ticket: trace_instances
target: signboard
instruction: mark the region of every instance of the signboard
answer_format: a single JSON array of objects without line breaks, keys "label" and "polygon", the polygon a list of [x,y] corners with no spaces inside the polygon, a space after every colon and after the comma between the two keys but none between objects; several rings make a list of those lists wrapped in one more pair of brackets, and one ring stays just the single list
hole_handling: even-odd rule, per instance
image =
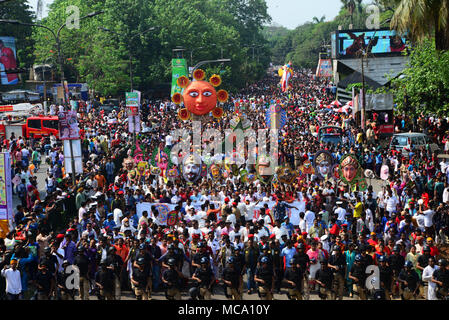
[{"label": "signboard", "polygon": [[[87,101],[89,97],[88,90],[89,92],[87,83],[68,83],[67,85],[68,91],[70,96],[76,99],[80,99],[86,101]],[[62,93],[62,87],[60,83],[56,83],[58,84],[54,84],[52,90],[52,94],[58,98],[58,99],[62,99],[63,98]],[[38,90],[43,93],[43,88]]]},{"label": "signboard", "polygon": [[82,157],[81,146],[81,141],[79,140],[64,140],[63,150],[64,152],[64,162],[65,172],[69,174],[73,172],[72,169],[72,156],[70,148],[70,144],[72,144],[73,157],[75,162],[75,172],[78,173],[83,173]]},{"label": "signboard", "polygon": [[406,37],[397,35],[396,31],[387,29],[381,29],[377,30],[344,30],[336,31],[331,37],[332,51],[333,57],[338,59],[347,58],[358,58],[358,54],[362,49],[369,54],[376,56],[396,56],[401,55],[406,48]]},{"label": "signboard", "polygon": [[9,69],[17,69],[15,38],[13,37],[0,37],[0,65],[1,85],[11,85],[18,84],[19,80],[17,73],[11,73],[7,74],[5,71]]},{"label": "signboard", "polygon": [[59,123],[59,138],[62,140],[75,140],[80,138],[79,133],[79,129],[77,119],[77,115],[76,111],[70,110],[72,111],[64,111],[58,113]]},{"label": "signboard", "polygon": [[333,75],[332,64],[331,59],[319,59],[318,65],[316,73],[317,78],[318,77],[332,77]]},{"label": "signboard", "polygon": [[128,112],[128,126],[129,130],[127,130],[131,133],[136,133],[141,131],[140,128],[140,121],[139,110],[141,93],[138,91],[135,91],[131,92],[127,92],[126,95],[126,105]]},{"label": "signboard", "polygon": [[173,96],[173,94],[177,92],[182,93],[182,88],[177,85],[177,79],[181,76],[188,76],[188,74],[187,63],[185,59],[172,59],[172,81],[171,92],[171,96]]},{"label": "signboard", "polygon": [[12,217],[12,193],[11,172],[11,168],[10,157],[9,153],[0,153],[0,220],[7,220]]}]

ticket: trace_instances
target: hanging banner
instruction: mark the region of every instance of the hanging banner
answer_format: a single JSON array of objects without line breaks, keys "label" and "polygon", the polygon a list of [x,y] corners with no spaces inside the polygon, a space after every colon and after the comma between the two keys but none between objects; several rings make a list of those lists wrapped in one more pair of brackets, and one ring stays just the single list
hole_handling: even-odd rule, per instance
[{"label": "hanging banner", "polygon": [[318,66],[316,72],[316,77],[332,77],[333,75],[332,64],[331,59],[319,59]]},{"label": "hanging banner", "polygon": [[1,153],[0,156],[0,220],[7,220],[13,216],[12,207],[12,194],[11,171],[10,157],[9,153]]},{"label": "hanging banner", "polygon": [[178,78],[182,76],[186,76],[187,78],[188,74],[187,63],[185,59],[172,59],[172,76],[171,97],[176,93],[182,93],[183,90],[177,83]]},{"label": "hanging banner", "polygon": [[76,111],[70,110],[72,111],[64,111],[58,113],[59,123],[59,136],[60,140],[75,140],[80,139],[79,132],[80,131],[78,126],[77,115]]}]

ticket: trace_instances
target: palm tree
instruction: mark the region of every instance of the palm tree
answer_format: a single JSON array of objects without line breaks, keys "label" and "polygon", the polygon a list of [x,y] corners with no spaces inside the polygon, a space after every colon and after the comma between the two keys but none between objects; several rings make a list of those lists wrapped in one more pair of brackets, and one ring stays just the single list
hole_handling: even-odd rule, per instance
[{"label": "palm tree", "polygon": [[449,50],[449,0],[394,0],[398,5],[391,21],[390,27],[402,33],[409,32],[412,40],[421,41],[431,35],[435,36],[436,49],[440,51],[443,50]]},{"label": "palm tree", "polygon": [[359,13],[361,13],[362,9],[361,2],[362,4],[362,0],[342,0],[343,6],[347,9],[348,9],[351,19],[351,23],[353,26],[353,21],[354,13],[356,10],[356,8]]},{"label": "palm tree", "polygon": [[325,16],[323,15],[319,20],[315,15],[313,18],[313,22],[314,24],[318,24],[324,22],[325,20]]}]

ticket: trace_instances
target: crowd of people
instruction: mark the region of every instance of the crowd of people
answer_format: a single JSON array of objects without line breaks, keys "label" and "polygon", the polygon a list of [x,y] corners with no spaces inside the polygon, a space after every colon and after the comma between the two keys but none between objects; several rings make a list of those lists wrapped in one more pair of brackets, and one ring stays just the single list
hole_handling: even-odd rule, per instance
[{"label": "crowd of people", "polygon": [[[3,142],[3,150],[11,153],[13,176],[18,178],[13,190],[18,202],[9,233],[0,242],[0,295],[2,299],[38,299],[87,300],[95,296],[103,300],[121,299],[124,293],[131,291],[136,299],[150,299],[160,292],[168,299],[208,299],[222,293],[229,299],[271,299],[285,295],[290,299],[430,299],[448,299],[449,266],[445,257],[449,233],[449,165],[428,148],[410,150],[406,155],[381,143],[384,138],[376,132],[376,114],[370,120],[364,133],[351,113],[323,112],[335,99],[335,90],[329,90],[329,80],[316,78],[310,70],[296,70],[290,82],[292,88],[286,93],[281,93],[278,77],[270,75],[235,94],[226,106],[224,119],[205,121],[204,128],[228,129],[235,110],[246,115],[254,130],[266,127],[266,110],[272,103],[281,104],[287,115],[285,124],[280,130],[279,165],[297,169],[322,149],[330,152],[336,164],[345,154],[353,154],[364,169],[371,169],[377,176],[365,191],[355,190],[333,177],[324,180],[317,174],[306,174],[289,184],[242,180],[229,172],[216,177],[206,174],[193,184],[187,182],[179,172],[181,160],[171,158],[171,168],[178,168],[178,175],[172,177],[148,170],[140,175],[132,174],[138,162],[128,160],[140,155],[143,162],[152,163],[155,151],[170,150],[180,141],[173,138],[170,131],[181,128],[191,129],[190,122],[183,122],[177,116],[177,107],[169,100],[144,100],[140,109],[143,131],[135,137],[129,133],[125,105],[113,114],[103,114],[92,102],[76,105],[79,121],[84,173],[76,177],[76,186],[65,172],[62,144],[55,136],[38,139],[11,136]],[[447,153],[449,144],[447,119],[423,116],[416,118],[400,115],[394,118],[395,132],[423,131]],[[317,133],[325,125],[340,126],[349,134],[338,144],[320,142]],[[162,219],[155,204],[172,204],[175,223]],[[389,166],[388,180],[379,179],[381,165]],[[141,213],[137,207],[143,203],[154,204]],[[254,172],[254,167],[247,166],[248,173]],[[46,174],[45,182],[37,177]]]}]

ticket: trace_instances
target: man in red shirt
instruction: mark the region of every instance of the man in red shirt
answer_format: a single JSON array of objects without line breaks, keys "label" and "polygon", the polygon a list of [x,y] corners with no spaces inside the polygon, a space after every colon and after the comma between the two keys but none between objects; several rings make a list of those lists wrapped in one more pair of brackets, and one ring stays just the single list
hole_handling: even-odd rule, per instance
[{"label": "man in red shirt", "polygon": [[[14,52],[11,48],[5,47],[4,43],[1,39],[0,42],[0,61],[4,66],[5,70],[18,68],[17,67],[17,65],[15,56]],[[4,84],[14,84],[18,83],[18,75],[14,73],[6,74],[8,83],[1,83]]]}]

